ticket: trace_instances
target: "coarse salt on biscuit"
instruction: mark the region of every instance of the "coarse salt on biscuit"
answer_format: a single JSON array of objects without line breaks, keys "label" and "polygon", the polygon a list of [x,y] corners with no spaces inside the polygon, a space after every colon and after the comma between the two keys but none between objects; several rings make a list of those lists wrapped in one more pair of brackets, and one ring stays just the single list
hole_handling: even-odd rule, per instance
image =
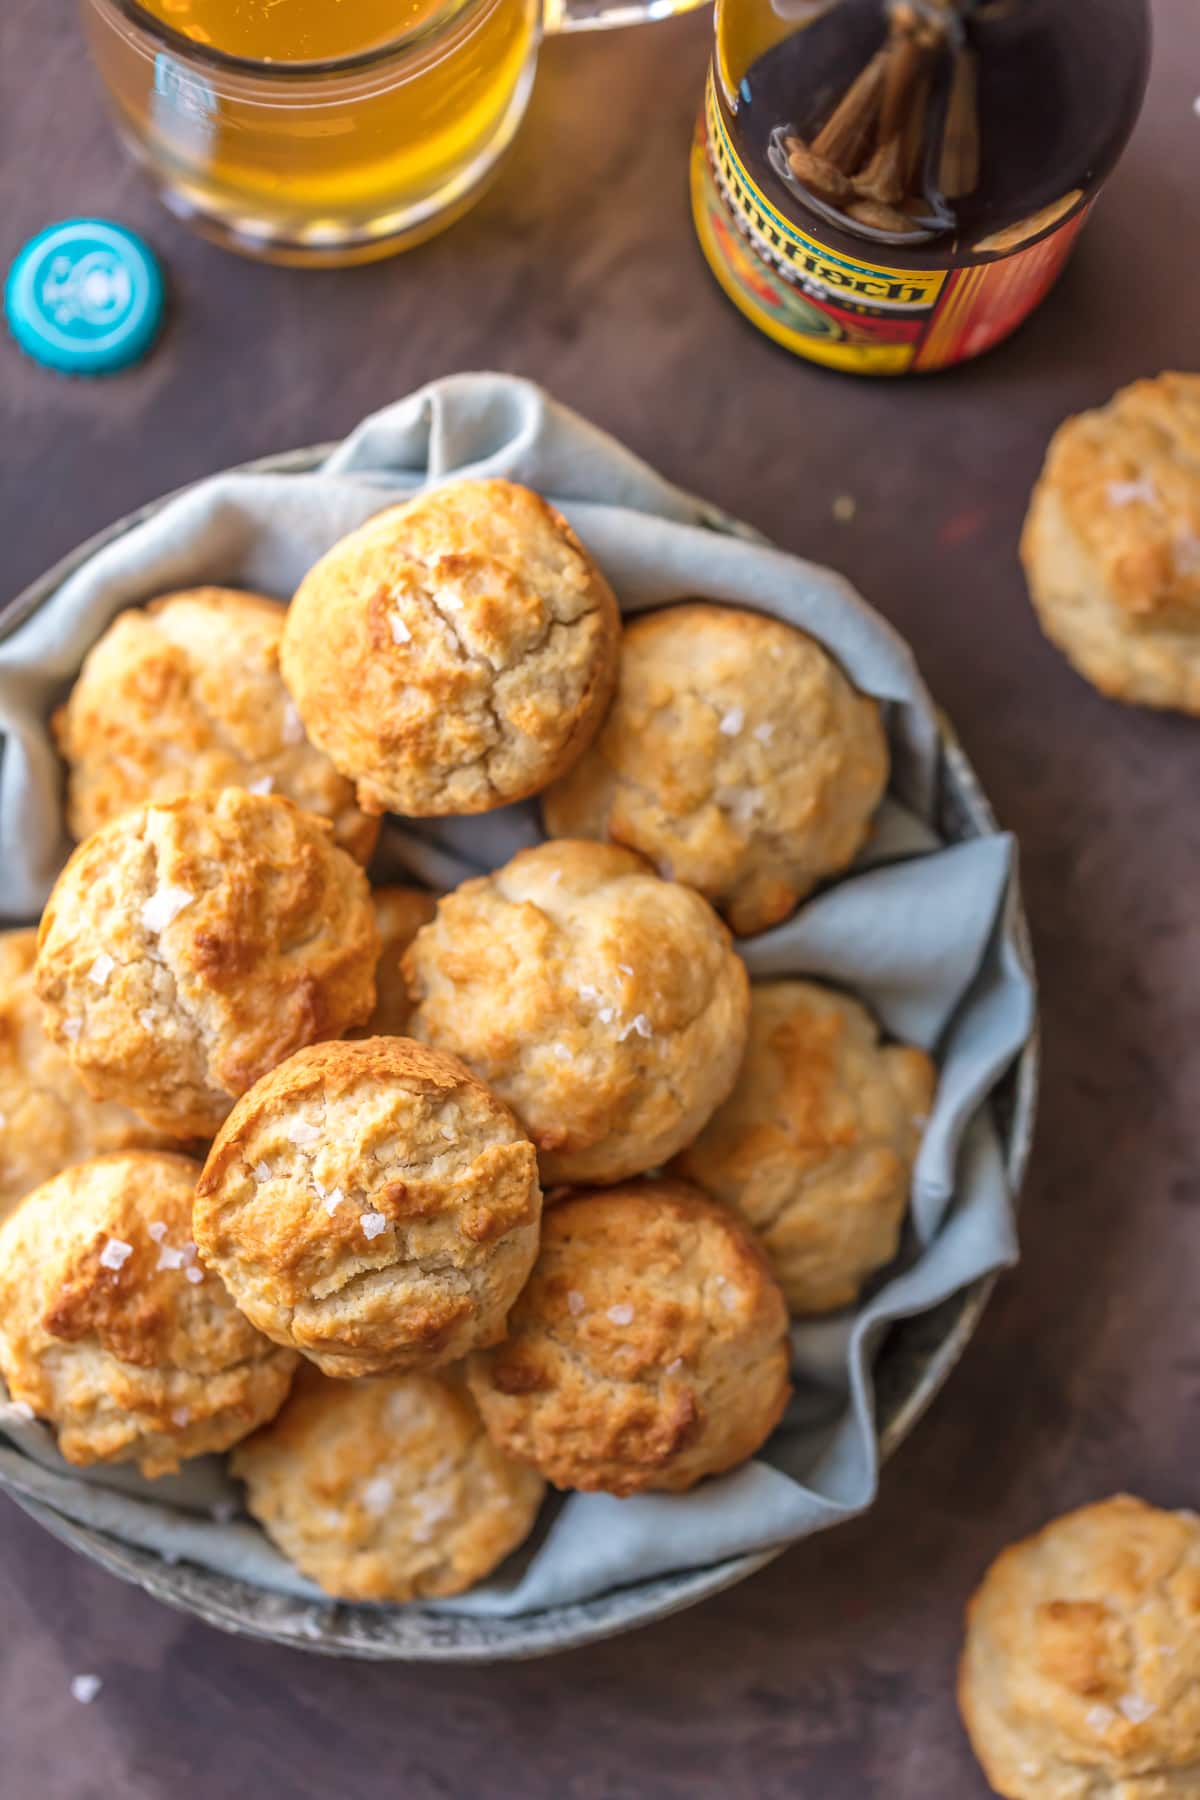
[{"label": "coarse salt on biscuit", "polygon": [[193,1194],[201,1166],[189,1158],[164,1152],[134,1151],[105,1156],[70,1167],[32,1192],[0,1229],[0,1371],[13,1399],[55,1427],[62,1455],[75,1464],[133,1461],[149,1477],[174,1471],[183,1459],[226,1449],[274,1414],[287,1392],[297,1358],[267,1341],[237,1310],[218,1280],[205,1280],[191,1241]]},{"label": "coarse salt on biscuit", "polygon": [[[130,1110],[113,1102],[91,1099],[67,1057],[46,1035],[34,984],[36,930],[0,932],[0,1222],[28,1192],[68,1166],[111,1151],[159,1146],[176,1141],[155,1132]],[[98,963],[112,960],[98,958],[88,975],[94,983]]]},{"label": "coarse salt on biscuit", "polygon": [[552,836],[606,838],[645,854],[662,874],[688,884],[709,898],[739,935],[753,933],[778,922],[821,880],[846,868],[862,845],[888,780],[889,756],[878,703],[858,692],[816,641],[778,619],[744,610],[690,602],[637,617],[624,630],[617,692],[602,729],[587,752],[542,798],[545,827]]},{"label": "coarse salt on biscuit", "polygon": [[412,1034],[462,1057],[514,1110],[536,1145],[545,1182],[605,1182],[627,1178],[663,1163],[694,1137],[733,1084],[745,1043],[749,1004],[747,975],[725,928],[705,900],[688,888],[659,879],[641,858],[616,846],[558,840],[522,852],[493,874],[467,882],[440,901],[434,922],[419,931],[404,961],[415,1003]]},{"label": "coarse salt on biscuit", "polygon": [[[48,1032],[63,1046],[88,1093],[129,1105],[155,1129],[182,1137],[210,1137],[237,1098],[263,1073],[308,1042],[337,1036],[370,1015],[378,941],[366,878],[354,860],[334,845],[328,825],[284,800],[229,788],[135,809],[103,827],[76,850],[54,887],[39,929],[36,981]],[[113,963],[102,985],[95,980],[97,961]]]},{"label": "coarse salt on biscuit", "polygon": [[330,1376],[347,1377],[440,1366],[497,1337],[535,1258],[541,1205],[534,1150],[506,1107],[457,1060],[406,1039],[380,1038],[312,1047],[291,1058],[257,1084],[236,1106],[212,1147],[196,1194],[195,1237],[205,1263],[217,1270],[247,1318],[274,1340],[300,1350]]},{"label": "coarse salt on biscuit", "polygon": [[537,1264],[509,1319],[505,1341],[468,1359],[468,1379],[490,1435],[503,1451],[531,1463],[555,1485],[627,1496],[644,1490],[684,1491],[704,1477],[735,1467],[754,1454],[778,1422],[790,1393],[786,1303],[760,1251],[738,1219],[685,1183],[658,1178],[566,1197],[546,1212]]},{"label": "coarse salt on biscuit", "polygon": [[438,815],[484,812],[535,793],[574,762],[600,724],[615,678],[620,622],[613,593],[564,518],[531,490],[504,480],[459,480],[387,510],[333,547],[304,578],[290,608],[283,644],[283,672],[311,738],[356,785],[360,804],[368,810]]},{"label": "coarse salt on biscuit", "polygon": [[1030,502],[1020,549],[1033,603],[1044,631],[1082,675],[1107,696],[1137,704],[1200,713],[1200,375],[1167,373],[1121,389],[1107,406],[1069,418],[1055,434]]},{"label": "coarse salt on biscuit", "polygon": [[1121,1494],[1060,1517],[1035,1535],[1007,1548],[992,1565],[970,1603],[958,1685],[959,1705],[974,1749],[994,1790],[1012,1800],[1175,1800],[1200,1794],[1200,1519],[1193,1512],[1171,1513]]},{"label": "coarse salt on biscuit", "polygon": [[932,1103],[937,1072],[925,1053],[910,1046],[880,1044],[878,1027],[858,1001],[805,981],[758,982],[751,988],[751,1023],[746,1056],[732,1094],[671,1168],[744,1217],[762,1245],[794,1313],[822,1313],[852,1303],[870,1275],[893,1259],[898,1247],[922,1128]]},{"label": "coarse salt on biscuit", "polygon": [[348,1600],[400,1603],[461,1592],[486,1576],[530,1533],[545,1489],[537,1472],[504,1456],[488,1439],[470,1396],[456,1373],[395,1375],[354,1382],[333,1381],[308,1366],[299,1374],[292,1396],[274,1423],[241,1446],[231,1466],[246,1485],[248,1507],[286,1556],[330,1594]]},{"label": "coarse salt on biscuit", "polygon": [[287,607],[259,595],[212,587],[170,594],[119,614],[88,654],[68,700],[53,718],[54,733],[68,766],[67,815],[70,831],[80,840],[131,807],[191,792],[237,786],[254,793],[278,793],[331,822],[337,842],[360,861],[369,859],[379,827],[355,805],[352,786],[306,738],[279,674],[279,653]]}]

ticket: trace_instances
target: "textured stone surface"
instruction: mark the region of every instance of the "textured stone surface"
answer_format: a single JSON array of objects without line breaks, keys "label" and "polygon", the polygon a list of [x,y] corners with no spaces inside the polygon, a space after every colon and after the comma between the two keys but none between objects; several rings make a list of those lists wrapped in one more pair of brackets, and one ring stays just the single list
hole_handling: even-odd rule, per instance
[{"label": "textured stone surface", "polygon": [[[223,1637],[163,1609],[74,1557],[0,1500],[0,1731],[6,1792],[91,1800],[270,1791],[271,1795],[558,1800],[726,1799],[981,1800],[986,1792],[956,1725],[950,1685],[963,1600],[998,1546],[1058,1510],[1125,1485],[1162,1504],[1196,1504],[1193,1446],[1200,1403],[1200,1194],[1193,1113],[1200,1086],[1199,733],[1194,722],[1129,713],[1094,697],[1038,637],[1014,553],[1025,497],[1054,423],[1135,376],[1195,358],[1193,247],[1200,233],[1198,27],[1191,0],[1159,0],[1156,74],[1143,124],[1059,291],[1018,338],[973,369],[913,386],[863,385],[795,365],[740,322],[706,277],[686,219],[684,157],[705,61],[706,23],[700,16],[644,35],[552,44],[514,161],[479,210],[453,233],[402,261],[348,274],[308,276],[244,265],[203,246],[159,211],[117,158],[67,8],[9,0],[0,81],[6,128],[0,175],[0,261],[49,219],[97,209],[146,231],[170,265],[176,310],[166,341],[143,369],[106,384],[62,383],[0,346],[2,592],[7,596],[89,532],[156,492],[241,458],[340,433],[382,400],[449,369],[494,366],[534,376],[686,483],[798,551],[837,563],[908,634],[1006,823],[1019,833],[1043,986],[1047,1058],[1041,1132],[1024,1214],[1025,1266],[1003,1284],[961,1369],[891,1467],[871,1517],[800,1548],[740,1588],[630,1638],[525,1667],[431,1670],[341,1665]],[[106,1683],[91,1708],[70,1698],[70,1677],[94,1670]],[[833,519],[838,494],[858,501],[852,524]]]}]

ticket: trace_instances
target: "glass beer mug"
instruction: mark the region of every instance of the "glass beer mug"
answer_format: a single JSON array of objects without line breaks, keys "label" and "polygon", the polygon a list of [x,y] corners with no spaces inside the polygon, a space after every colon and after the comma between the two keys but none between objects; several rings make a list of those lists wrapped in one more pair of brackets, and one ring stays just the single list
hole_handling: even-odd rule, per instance
[{"label": "glass beer mug", "polygon": [[474,203],[519,126],[528,100],[542,33],[623,25],[687,10],[700,0],[339,0],[80,0],[87,36],[123,138],[172,209],[225,246],[280,262],[341,264],[374,259],[419,242],[450,224]]}]

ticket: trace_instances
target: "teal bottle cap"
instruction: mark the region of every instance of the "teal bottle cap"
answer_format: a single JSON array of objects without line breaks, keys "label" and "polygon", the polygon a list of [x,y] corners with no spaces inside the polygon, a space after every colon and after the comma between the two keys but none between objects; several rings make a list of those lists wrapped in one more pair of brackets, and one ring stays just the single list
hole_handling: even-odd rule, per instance
[{"label": "teal bottle cap", "polygon": [[146,355],[161,327],[165,306],[165,288],[159,264],[147,246],[126,228],[100,219],[66,220],[43,231],[23,248],[12,266],[5,288],[5,314],[18,345],[36,362],[67,374],[95,376],[126,368]]}]

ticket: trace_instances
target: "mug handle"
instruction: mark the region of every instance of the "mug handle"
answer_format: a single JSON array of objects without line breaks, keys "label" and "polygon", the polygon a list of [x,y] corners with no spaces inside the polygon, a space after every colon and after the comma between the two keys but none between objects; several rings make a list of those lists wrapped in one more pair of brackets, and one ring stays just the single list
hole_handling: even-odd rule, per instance
[{"label": "mug handle", "polygon": [[599,30],[652,22],[690,11],[701,5],[707,4],[709,0],[543,0],[543,24],[546,34]]}]

